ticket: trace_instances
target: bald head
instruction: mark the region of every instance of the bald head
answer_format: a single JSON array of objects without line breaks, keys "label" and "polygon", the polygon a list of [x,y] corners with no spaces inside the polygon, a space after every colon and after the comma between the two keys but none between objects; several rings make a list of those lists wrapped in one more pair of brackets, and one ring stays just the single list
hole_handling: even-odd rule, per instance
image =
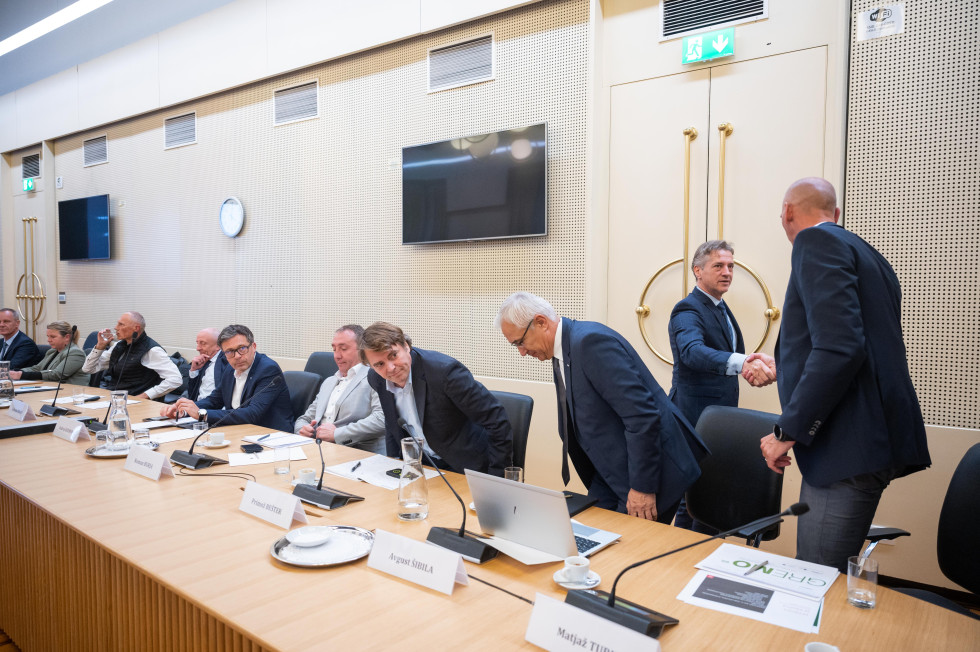
[{"label": "bald head", "polygon": [[840,212],[837,206],[837,199],[835,189],[827,180],[816,177],[807,177],[794,182],[785,193],[780,220],[791,244],[799,231],[823,222],[837,222]]}]

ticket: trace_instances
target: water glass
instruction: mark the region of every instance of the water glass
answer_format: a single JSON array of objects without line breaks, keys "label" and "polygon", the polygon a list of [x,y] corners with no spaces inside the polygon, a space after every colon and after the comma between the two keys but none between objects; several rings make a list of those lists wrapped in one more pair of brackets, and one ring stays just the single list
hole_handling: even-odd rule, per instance
[{"label": "water glass", "polygon": [[278,447],[273,449],[274,460],[273,469],[276,480],[288,484],[292,482],[291,467],[291,448],[287,447]]},{"label": "water glass", "polygon": [[75,408],[79,408],[83,407],[86,398],[85,387],[81,386],[72,386],[72,401]]},{"label": "water glass", "polygon": [[847,594],[848,603],[856,607],[870,609],[876,606],[876,592],[878,580],[878,562],[870,558],[862,558],[857,556],[848,557]]},{"label": "water glass", "polygon": [[524,482],[524,473],[522,467],[514,467],[506,467],[504,470],[504,478],[508,480],[519,482]]},{"label": "water glass", "polygon": [[133,444],[152,448],[152,443],[150,437],[150,430],[144,427],[133,427],[134,440]]}]

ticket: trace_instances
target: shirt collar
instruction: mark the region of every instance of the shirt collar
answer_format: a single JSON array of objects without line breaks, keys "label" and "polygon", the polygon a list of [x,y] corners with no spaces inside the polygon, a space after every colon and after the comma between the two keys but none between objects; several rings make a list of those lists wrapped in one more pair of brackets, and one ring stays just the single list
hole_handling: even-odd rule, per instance
[{"label": "shirt collar", "polygon": [[554,345],[553,348],[553,357],[558,359],[561,363],[563,360],[562,341],[563,331],[563,321],[560,316],[558,319],[558,324],[556,328]]},{"label": "shirt collar", "polygon": [[696,284],[695,289],[699,291],[711,300],[716,307],[719,306],[722,301],[721,299],[717,299],[703,290],[698,286]]},{"label": "shirt collar", "polygon": [[364,366],[363,363],[357,363],[348,369],[346,376],[342,376],[339,370],[335,373],[335,377],[340,381],[344,381],[349,379],[358,373],[360,369]]},{"label": "shirt collar", "polygon": [[406,392],[411,393],[412,391],[412,383],[411,372],[404,387],[399,387],[386,379],[386,387],[394,396],[398,397]]},{"label": "shirt collar", "polygon": [[238,379],[244,376],[247,376],[252,366],[254,366],[258,354],[256,351],[255,357],[253,357],[252,363],[244,371],[240,372],[236,370],[234,372],[234,378]]}]

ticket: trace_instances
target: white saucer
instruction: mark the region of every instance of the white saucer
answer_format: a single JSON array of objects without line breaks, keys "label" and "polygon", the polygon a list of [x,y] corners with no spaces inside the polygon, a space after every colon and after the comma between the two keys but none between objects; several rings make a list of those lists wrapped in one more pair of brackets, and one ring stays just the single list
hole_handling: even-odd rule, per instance
[{"label": "white saucer", "polygon": [[327,542],[333,533],[333,528],[326,526],[305,526],[290,531],[286,533],[285,538],[293,545],[306,548],[320,546]]},{"label": "white saucer", "polygon": [[209,441],[201,442],[198,445],[202,446],[209,449],[217,449],[226,447],[230,445],[232,441],[225,439],[221,444],[217,445],[212,445]]},{"label": "white saucer", "polygon": [[601,577],[594,571],[590,570],[583,582],[571,582],[566,580],[564,576],[564,567],[555,572],[553,576],[554,581],[561,586],[569,590],[573,590],[590,589],[598,585],[601,581]]},{"label": "white saucer", "polygon": [[468,506],[470,510],[475,512],[476,510],[475,502],[470,502]]}]

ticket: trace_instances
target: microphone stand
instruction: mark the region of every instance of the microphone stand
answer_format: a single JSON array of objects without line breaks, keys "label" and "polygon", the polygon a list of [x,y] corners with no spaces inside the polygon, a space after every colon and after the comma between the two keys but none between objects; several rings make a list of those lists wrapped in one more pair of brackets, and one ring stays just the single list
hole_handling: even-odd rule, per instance
[{"label": "microphone stand", "polygon": [[442,470],[436,465],[414,433],[414,428],[401,417],[398,421],[399,425],[419,447],[428,462],[437,472],[459,502],[463,513],[462,524],[457,532],[454,528],[432,527],[427,537],[427,541],[436,545],[458,553],[471,562],[481,564],[497,556],[497,550],[473,536],[467,534],[465,530],[466,518],[466,506],[462,499],[449,482]]},{"label": "microphone stand", "polygon": [[616,597],[616,588],[621,577],[629,570],[716,539],[748,532],[748,536],[782,521],[784,516],[798,516],[810,510],[806,503],[796,503],[779,514],[761,518],[746,524],[627,566],[617,575],[610,592],[590,590],[568,591],[565,602],[593,614],[654,638],[659,636],[664,626],[678,623],[678,620],[635,603]]},{"label": "microphone stand", "polygon": [[323,480],[325,472],[325,462],[322,451],[322,440],[316,436],[317,422],[312,422],[313,436],[317,445],[321,461],[321,472],[316,487],[302,483],[297,483],[294,487],[292,494],[304,502],[318,506],[325,509],[330,510],[345,506],[349,503],[364,500],[363,497],[358,496],[330,488],[323,489]]},{"label": "microphone stand", "polygon": [[63,365],[62,372],[59,376],[59,380],[54,397],[50,405],[45,404],[40,408],[39,413],[43,415],[51,417],[58,416],[58,417],[70,414],[81,414],[78,411],[63,407],[57,407],[56,402],[64,377],[70,351],[77,329],[77,325],[73,325],[66,349],[65,361]]}]

